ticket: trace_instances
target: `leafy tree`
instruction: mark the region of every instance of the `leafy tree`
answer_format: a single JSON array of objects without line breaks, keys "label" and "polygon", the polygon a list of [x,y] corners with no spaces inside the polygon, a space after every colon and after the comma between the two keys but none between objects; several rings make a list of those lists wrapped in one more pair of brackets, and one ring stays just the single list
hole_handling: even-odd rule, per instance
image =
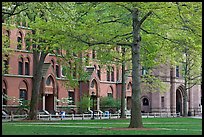
[{"label": "leafy tree", "polygon": [[[46,2],[38,3],[30,3],[32,2],[25,3],[20,3],[16,2],[12,3],[4,3],[5,11],[4,9],[2,14],[6,17],[7,21],[12,21],[14,18],[14,21],[19,21],[18,19],[27,21],[32,32],[27,38],[32,39],[32,43],[33,61],[33,78],[32,83],[33,81],[33,86],[30,106],[29,119],[37,119],[38,107],[40,85],[42,78],[42,70],[45,59],[49,52],[50,53],[56,53],[56,49],[60,48],[63,43],[68,41],[62,41],[62,39],[67,40],[70,42],[69,39],[62,35],[61,36],[59,32],[63,30],[65,25],[66,25],[59,24],[64,22],[64,18],[61,13],[65,13],[65,12],[59,3],[50,3]],[[66,19],[66,20],[69,25],[70,21],[71,13],[69,13],[70,16],[67,16],[69,14],[65,14],[67,18]],[[71,3],[66,3],[67,7],[67,12],[70,8]],[[60,40],[59,44],[55,44]],[[51,29],[51,28],[55,28],[56,29]],[[5,15],[10,15],[8,16]]]},{"label": "leafy tree", "polygon": [[79,107],[81,111],[81,113],[83,113],[87,112],[90,107],[90,96],[85,94],[81,97],[81,98],[79,102],[76,103],[78,109]]},{"label": "leafy tree", "polygon": [[[177,7],[176,3],[172,2],[164,3],[157,3],[153,2],[147,3],[140,2],[126,3],[115,3],[93,3],[92,8],[88,8],[91,4],[80,3],[78,7],[81,11],[85,11],[82,18],[77,23],[76,33],[73,37],[82,42],[90,46],[97,47],[107,47],[103,45],[112,46],[126,46],[131,49],[132,59],[132,78],[133,82],[132,89],[132,99],[131,118],[129,127],[143,127],[142,122],[141,114],[140,95],[141,91],[140,84],[141,82],[139,73],[141,65],[146,66],[151,68],[157,66],[161,63],[165,62],[170,63],[174,62],[178,52],[172,53],[175,49],[174,47],[178,45],[179,42],[177,38],[171,36],[171,32],[176,31],[176,30],[172,28],[173,24],[178,21],[175,17],[178,13]],[[160,81],[158,78],[157,83]],[[153,82],[155,82],[153,78]],[[160,84],[156,84],[157,86]]]},{"label": "leafy tree", "polygon": [[[183,108],[183,116],[187,116],[187,95],[189,91],[193,86],[201,84],[201,80],[202,76],[201,75],[202,71],[201,69],[202,63],[201,59],[202,47],[201,43],[202,43],[201,37],[202,39],[202,21],[201,23],[202,17],[202,4],[198,2],[192,3],[177,2],[176,5],[177,14],[175,17],[177,20],[172,27],[172,30],[169,31],[169,37],[178,41],[177,46],[173,48],[175,54],[177,54],[175,58],[173,59],[177,60],[172,64],[176,64],[182,68],[182,73],[184,80],[184,85]],[[176,32],[173,30],[177,29],[177,31]]]},{"label": "leafy tree", "polygon": [[107,108],[110,109],[115,109],[113,108],[119,109],[120,107],[120,100],[115,99],[111,97],[101,97],[100,100],[100,108],[101,106],[102,110],[106,110]]}]

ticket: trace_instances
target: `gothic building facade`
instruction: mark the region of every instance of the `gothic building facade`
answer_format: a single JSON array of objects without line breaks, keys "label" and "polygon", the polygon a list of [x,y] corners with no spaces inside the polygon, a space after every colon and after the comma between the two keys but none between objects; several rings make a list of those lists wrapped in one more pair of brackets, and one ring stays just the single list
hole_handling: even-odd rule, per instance
[{"label": "gothic building facade", "polygon": [[[121,78],[122,72],[121,67],[117,67],[113,64],[109,70],[93,61],[90,62],[89,66],[86,66],[86,70],[90,73],[90,78],[85,82],[80,80],[77,88],[70,88],[65,86],[64,83],[68,82],[63,75],[63,65],[58,62],[56,55],[49,54],[45,60],[43,68],[43,74],[41,86],[39,110],[46,110],[51,113],[59,110],[68,105],[77,110],[76,102],[80,101],[80,97],[84,94],[91,95],[93,91],[97,98],[96,109],[100,111],[100,98],[103,97],[108,96],[119,99],[121,98],[121,93],[122,87]],[[9,67],[2,76],[2,106],[5,111],[9,112],[17,108],[20,104],[19,99],[30,100],[32,92],[33,62],[33,55],[28,46],[25,38],[28,32],[30,31],[21,27],[8,30],[2,27],[2,32],[9,38],[10,42],[9,46],[13,52],[4,62],[5,67]],[[151,113],[158,112],[163,112],[174,113],[178,112],[183,113],[183,104],[182,106],[184,91],[184,81],[180,72],[181,70],[177,67],[172,68],[167,65],[164,65],[154,70],[154,74],[160,76],[167,86],[167,91],[161,93],[159,90],[155,92],[150,91],[142,85],[142,93],[141,98],[142,112],[147,112]],[[188,111],[196,115],[201,113],[201,86],[196,84],[188,93],[188,102],[187,100]],[[126,110],[131,110],[132,81],[131,75],[126,80],[126,89],[125,102]],[[87,56],[91,59],[95,59],[95,52],[91,50]],[[67,98],[71,99],[71,103],[60,101]],[[141,69],[141,76],[146,72]]]}]

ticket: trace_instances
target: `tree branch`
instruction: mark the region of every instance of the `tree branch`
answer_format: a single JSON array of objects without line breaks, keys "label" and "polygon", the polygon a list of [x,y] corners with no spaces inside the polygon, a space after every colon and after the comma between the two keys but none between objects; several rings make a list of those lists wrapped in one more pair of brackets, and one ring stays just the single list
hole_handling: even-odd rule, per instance
[{"label": "tree branch", "polygon": [[163,36],[157,33],[152,32],[148,32],[148,31],[143,29],[142,27],[141,30],[148,34],[151,34],[156,35],[162,38],[170,41],[174,43],[179,44],[179,43],[180,42],[176,41],[173,40]]},{"label": "tree branch", "polygon": [[15,6],[11,12],[9,12],[3,11],[3,8],[2,11],[2,17],[6,15],[6,14],[10,16],[9,17],[19,14],[23,11],[27,10],[28,8],[27,6],[26,8],[19,11],[15,13],[14,12],[16,11],[17,7],[21,6],[23,4],[27,4],[25,3],[20,4],[20,2],[15,2]]},{"label": "tree branch", "polygon": [[141,27],[142,24],[147,18],[148,17],[152,14],[152,11],[149,11],[139,22],[138,27]]},{"label": "tree branch", "polygon": [[118,5],[124,8],[130,12],[133,13],[131,12],[134,11],[129,8],[123,5],[116,3],[116,5]]}]

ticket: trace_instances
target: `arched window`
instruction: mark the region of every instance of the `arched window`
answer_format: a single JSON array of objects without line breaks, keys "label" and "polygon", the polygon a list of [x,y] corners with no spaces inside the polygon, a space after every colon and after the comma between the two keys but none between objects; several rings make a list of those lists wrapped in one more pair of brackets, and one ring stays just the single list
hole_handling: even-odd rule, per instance
[{"label": "arched window", "polygon": [[111,70],[111,81],[114,82],[114,67],[112,67]]},{"label": "arched window", "polygon": [[67,72],[66,67],[62,66],[61,69],[61,75],[62,77],[66,77]]},{"label": "arched window", "polygon": [[5,40],[6,44],[5,46],[8,47],[10,47],[10,34],[9,30],[6,30],[5,37],[6,35],[6,42]]},{"label": "arched window", "polygon": [[26,39],[25,37],[26,50],[28,50],[29,51],[31,47],[31,40],[32,39],[28,38],[30,36],[27,36],[31,34],[29,33],[28,32],[26,36],[28,37]]},{"label": "arched window", "polygon": [[131,90],[132,86],[130,82],[129,82],[127,86],[127,90]]},{"label": "arched window", "polygon": [[28,99],[27,90],[27,85],[25,81],[22,81],[20,84],[19,98],[19,99],[23,100],[27,100]]},{"label": "arched window", "polygon": [[8,70],[9,66],[8,68],[9,65],[8,60],[5,60],[3,61],[4,65],[3,63],[4,67],[4,71],[3,72],[4,74],[8,74]]},{"label": "arched window", "polygon": [[23,58],[21,56],[18,62],[18,75],[23,75]]},{"label": "arched window", "polygon": [[77,64],[74,64],[72,70],[73,68],[73,77],[75,80],[77,76],[76,65]]},{"label": "arched window", "polygon": [[51,63],[53,70],[55,70],[54,66],[55,64],[53,59],[52,58]]},{"label": "arched window", "polygon": [[46,81],[46,85],[49,86],[51,85],[52,81],[50,76],[49,76]]},{"label": "arched window", "polygon": [[113,98],[113,90],[111,86],[108,88],[107,96],[111,98]]},{"label": "arched window", "polygon": [[21,50],[22,48],[22,33],[20,31],[19,34],[17,38],[17,43],[18,41],[17,45],[17,49]]},{"label": "arched window", "polygon": [[71,102],[70,101],[69,105],[75,105],[75,92],[73,91],[68,91],[68,97]]},{"label": "arched window", "polygon": [[26,89],[20,89],[20,92],[19,99],[26,100],[27,100],[27,93]]},{"label": "arched window", "polygon": [[60,75],[60,72],[59,74],[60,68],[59,70],[59,65],[56,65],[56,75],[59,79]]},{"label": "arched window", "polygon": [[30,75],[30,62],[28,57],[25,62],[25,75]]},{"label": "arched window", "polygon": [[164,96],[162,96],[161,99],[161,107],[164,108]]},{"label": "arched window", "polygon": [[101,80],[101,70],[100,66],[98,66],[97,73],[99,80]]},{"label": "arched window", "polygon": [[143,98],[143,104],[144,106],[148,106],[149,104],[149,102],[147,98]]},{"label": "arched window", "polygon": [[94,88],[95,84],[95,80],[94,79],[91,83],[91,88]]},{"label": "arched window", "polygon": [[107,81],[110,81],[110,67],[107,67]]}]

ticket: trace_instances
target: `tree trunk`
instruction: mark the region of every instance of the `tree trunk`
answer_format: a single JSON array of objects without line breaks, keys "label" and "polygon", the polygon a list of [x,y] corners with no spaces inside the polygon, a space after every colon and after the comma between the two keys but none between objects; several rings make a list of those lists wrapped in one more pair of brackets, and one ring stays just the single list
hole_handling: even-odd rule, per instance
[{"label": "tree trunk", "polygon": [[186,47],[185,51],[186,57],[185,63],[184,76],[184,88],[183,103],[183,116],[186,117],[187,117],[187,92],[188,90],[187,88],[188,84],[187,86],[188,77],[187,79],[188,75],[188,62],[189,64],[187,57],[188,59],[187,49]]},{"label": "tree trunk", "polygon": [[[126,118],[125,113],[125,97],[126,89],[125,74],[125,62],[123,59],[122,64],[122,85],[121,100],[121,113],[120,118]],[[124,57],[125,53],[125,49],[126,48],[122,47],[122,57]]]},{"label": "tree trunk", "polygon": [[132,105],[131,110],[131,117],[130,121],[129,128],[142,128],[143,126],[141,112],[141,103],[140,98],[141,94],[140,81],[140,73],[139,75],[140,69],[140,49],[139,40],[140,42],[139,33],[139,29],[137,25],[139,24],[139,15],[138,17],[139,12],[138,9],[133,9],[132,15],[133,23],[133,35],[132,52],[132,95],[131,102]]},{"label": "tree trunk", "polygon": [[29,119],[32,120],[37,120],[38,109],[38,105],[40,93],[39,94],[40,88],[40,87],[42,79],[42,70],[45,58],[47,54],[48,53],[41,52],[41,53],[40,55],[37,51],[33,51],[33,75],[32,84],[33,84],[31,100],[30,104]]}]

